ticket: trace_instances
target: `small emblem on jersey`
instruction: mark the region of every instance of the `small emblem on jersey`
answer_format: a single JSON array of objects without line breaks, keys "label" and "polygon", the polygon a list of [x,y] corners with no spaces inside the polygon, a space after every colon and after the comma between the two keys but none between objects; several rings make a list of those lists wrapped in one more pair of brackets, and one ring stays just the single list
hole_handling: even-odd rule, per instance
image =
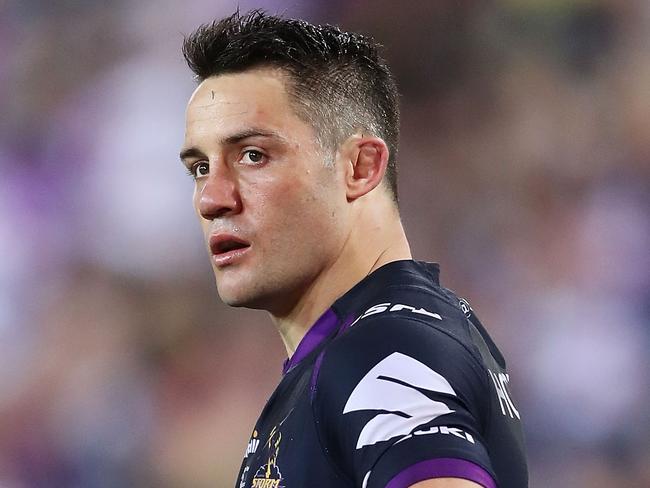
[{"label": "small emblem on jersey", "polygon": [[343,410],[343,414],[358,411],[376,410],[390,413],[379,413],[366,424],[359,435],[356,449],[410,434],[416,429],[440,416],[455,412],[444,403],[432,400],[421,391],[435,392],[453,396],[458,396],[444,377],[416,359],[396,351],[381,361],[366,374],[353,390]]},{"label": "small emblem on jersey", "polygon": [[251,488],[283,488],[284,485],[280,484],[283,478],[277,463],[282,434],[275,426],[269,436],[269,440],[264,447],[269,449],[269,456],[267,462],[257,470],[252,480]]},{"label": "small emblem on jersey", "polygon": [[507,384],[509,383],[509,374],[503,373],[495,373],[490,370],[488,370],[490,376],[495,387],[496,393],[501,409],[503,416],[507,415],[513,418],[521,419],[520,415],[513,402],[507,388]]},{"label": "small emblem on jersey", "polygon": [[258,436],[257,430],[254,430],[254,431],[249,442],[247,446],[246,451],[244,458],[246,458],[250,455],[255,453],[261,441],[257,438]]},{"label": "small emblem on jersey", "polygon": [[418,308],[408,305],[396,303],[395,304],[389,303],[380,303],[369,308],[351,324],[351,326],[356,324],[360,320],[372,315],[387,312],[398,312],[404,310],[416,314],[427,316],[438,320],[442,320],[442,318],[439,314],[431,312],[423,308]]},{"label": "small emblem on jersey", "polygon": [[459,298],[459,305],[463,313],[465,314],[466,318],[470,318],[470,317],[472,313],[472,309],[468,301],[463,298]]},{"label": "small emblem on jersey", "polygon": [[281,488],[284,486],[279,484],[282,480],[282,476],[279,469],[276,465],[264,465],[259,468],[252,481],[252,488]]},{"label": "small emblem on jersey", "polygon": [[249,466],[246,466],[243,471],[241,477],[240,483],[239,484],[239,488],[245,488],[246,483],[247,479],[247,475],[250,468]]}]

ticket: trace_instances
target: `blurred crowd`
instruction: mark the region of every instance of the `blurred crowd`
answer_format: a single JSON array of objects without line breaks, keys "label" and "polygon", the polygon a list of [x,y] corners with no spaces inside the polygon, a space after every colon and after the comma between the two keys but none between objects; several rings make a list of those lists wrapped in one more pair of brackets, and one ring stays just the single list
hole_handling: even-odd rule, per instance
[{"label": "blurred crowd", "polygon": [[[230,309],[219,303],[201,233],[191,208],[192,183],[177,158],[183,135],[184,106],[195,85],[179,51],[182,38],[200,23],[232,13],[236,1],[55,1],[0,1],[0,486],[4,488],[232,487],[252,425],[279,378],[285,350],[265,313]],[[650,3],[644,0],[504,0],[493,2],[449,1],[327,0],[301,1],[238,2],[243,11],[255,6],[374,35],[383,45],[402,94],[402,133],[400,149],[400,206],[415,258],[441,263],[443,283],[468,299],[508,359],[512,385],[527,433],[532,488],[650,487],[650,319]]]}]

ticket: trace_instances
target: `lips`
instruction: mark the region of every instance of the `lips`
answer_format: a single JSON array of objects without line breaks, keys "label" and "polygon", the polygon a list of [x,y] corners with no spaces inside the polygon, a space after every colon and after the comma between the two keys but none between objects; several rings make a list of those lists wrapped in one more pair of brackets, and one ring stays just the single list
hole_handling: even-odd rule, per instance
[{"label": "lips", "polygon": [[250,247],[250,243],[233,235],[224,233],[219,233],[211,236],[209,240],[209,245],[213,260],[219,266],[231,264],[243,256]]}]

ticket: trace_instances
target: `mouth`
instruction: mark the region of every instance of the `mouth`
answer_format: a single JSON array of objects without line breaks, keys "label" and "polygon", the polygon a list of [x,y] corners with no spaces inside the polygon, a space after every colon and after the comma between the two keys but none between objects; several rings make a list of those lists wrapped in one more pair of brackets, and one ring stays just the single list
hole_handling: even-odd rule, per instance
[{"label": "mouth", "polygon": [[250,248],[251,244],[249,242],[228,234],[217,234],[210,237],[209,244],[212,259],[218,267],[220,267],[232,264],[242,258]]}]

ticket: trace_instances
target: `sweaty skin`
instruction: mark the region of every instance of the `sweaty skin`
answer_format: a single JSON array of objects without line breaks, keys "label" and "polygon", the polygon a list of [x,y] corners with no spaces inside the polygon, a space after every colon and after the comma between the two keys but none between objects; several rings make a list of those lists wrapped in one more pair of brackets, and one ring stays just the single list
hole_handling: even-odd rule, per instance
[{"label": "sweaty skin", "polygon": [[391,261],[410,258],[411,254],[396,208],[382,180],[388,159],[388,150],[383,140],[360,132],[342,143],[336,152],[334,164],[326,164],[328,158],[318,143],[314,129],[294,112],[286,88],[287,78],[279,69],[263,68],[208,78],[198,86],[188,104],[183,162],[197,176],[193,202],[207,242],[213,234],[228,233],[251,244],[240,257],[226,266],[212,260],[218,291],[223,301],[230,305],[267,310],[272,316],[290,357],[311,325],[336,299],[376,268]]}]

